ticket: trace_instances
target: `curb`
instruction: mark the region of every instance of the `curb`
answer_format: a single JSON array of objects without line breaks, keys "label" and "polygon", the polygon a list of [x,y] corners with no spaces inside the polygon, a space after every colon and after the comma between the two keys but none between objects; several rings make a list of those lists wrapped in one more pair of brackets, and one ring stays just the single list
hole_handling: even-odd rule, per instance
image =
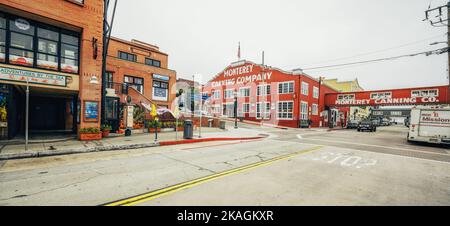
[{"label": "curb", "polygon": [[265,138],[267,137],[259,136],[257,137],[253,137],[235,138],[224,137],[212,138],[203,138],[186,140],[170,141],[165,141],[159,142],[159,145],[162,146],[176,145],[181,144],[196,143],[203,142],[220,141],[224,141],[243,140],[252,140]]},{"label": "curb", "polygon": [[95,152],[120,150],[135,149],[151,147],[160,146],[165,146],[182,144],[195,143],[217,141],[221,141],[244,140],[251,140],[267,138],[263,136],[254,137],[232,138],[228,137],[208,138],[204,138],[188,140],[168,141],[162,141],[158,143],[143,143],[139,144],[119,145],[115,145],[99,147],[94,147],[82,148],[59,150],[54,150],[42,151],[34,153],[26,153],[8,154],[4,154],[0,155],[0,161],[5,160],[21,159],[30,158],[35,158],[53,156],[64,155],[77,154]]}]

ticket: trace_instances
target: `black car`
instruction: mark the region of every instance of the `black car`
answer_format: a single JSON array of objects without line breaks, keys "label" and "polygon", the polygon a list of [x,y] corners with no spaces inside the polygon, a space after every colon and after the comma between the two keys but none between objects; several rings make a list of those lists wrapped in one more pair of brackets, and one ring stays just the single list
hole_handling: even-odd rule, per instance
[{"label": "black car", "polygon": [[364,120],[366,121],[361,121],[358,125],[357,130],[358,132],[367,130],[371,132],[376,132],[376,126],[374,122],[370,120]]},{"label": "black car", "polygon": [[345,128],[350,129],[356,129],[358,127],[359,121],[355,120],[350,120],[349,122],[348,120],[347,127]]}]

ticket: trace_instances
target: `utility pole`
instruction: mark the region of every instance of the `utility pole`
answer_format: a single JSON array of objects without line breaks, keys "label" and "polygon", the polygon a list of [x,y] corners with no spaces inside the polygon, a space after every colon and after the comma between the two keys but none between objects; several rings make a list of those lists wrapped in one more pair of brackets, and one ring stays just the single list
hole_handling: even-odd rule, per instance
[{"label": "utility pole", "polygon": [[[447,95],[447,101],[450,105],[450,50],[450,19],[449,21],[450,15],[450,1],[448,1],[446,5],[441,6],[431,9],[426,10],[425,13],[425,17],[424,21],[430,21],[431,26],[438,27],[442,27],[442,25],[447,26],[447,50],[446,50],[448,57],[448,73],[447,73],[449,84]],[[432,14],[432,12],[434,12],[437,11],[439,15],[435,16],[435,18],[440,18],[435,20],[434,21],[429,18]],[[446,6],[447,10],[447,18],[443,20],[442,18],[443,14],[443,10]],[[441,26],[436,26],[437,24],[441,24]],[[443,23],[446,22],[448,23]]]}]

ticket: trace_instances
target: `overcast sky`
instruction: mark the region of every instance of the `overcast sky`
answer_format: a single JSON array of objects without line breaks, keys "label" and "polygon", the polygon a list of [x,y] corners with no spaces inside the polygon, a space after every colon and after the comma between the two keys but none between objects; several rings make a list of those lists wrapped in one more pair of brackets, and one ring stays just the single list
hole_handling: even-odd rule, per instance
[{"label": "overcast sky", "polygon": [[[446,41],[446,27],[432,27],[429,22],[422,21],[425,16],[424,12],[431,3],[431,8],[445,4],[445,0],[309,0],[188,0],[167,0],[163,1],[149,0],[119,0],[112,35],[128,40],[135,39],[160,46],[160,50],[169,54],[169,68],[177,71],[178,77],[191,79],[193,74],[201,75],[204,83],[237,59],[238,42],[241,42],[241,58],[261,64],[261,52],[265,50],[265,64],[287,70],[375,59],[413,53],[445,47],[445,44],[433,45],[428,44],[438,41]],[[332,70],[328,69],[304,71],[315,77],[322,76],[344,80],[357,78],[364,89],[375,89],[443,85],[448,84],[447,74],[447,54],[410,57],[397,60],[366,64]]]}]

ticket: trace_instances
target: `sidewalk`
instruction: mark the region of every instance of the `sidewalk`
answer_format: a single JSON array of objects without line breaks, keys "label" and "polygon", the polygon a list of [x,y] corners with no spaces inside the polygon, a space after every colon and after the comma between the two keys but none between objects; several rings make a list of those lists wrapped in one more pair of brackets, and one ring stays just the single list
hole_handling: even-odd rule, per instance
[{"label": "sidewalk", "polygon": [[263,138],[261,132],[249,129],[235,129],[229,126],[225,131],[218,128],[202,128],[201,138],[198,137],[200,131],[195,128],[193,140],[184,140],[182,131],[178,131],[178,139],[177,141],[175,132],[164,132],[158,133],[158,142],[154,143],[155,133],[137,133],[127,137],[123,136],[111,137],[105,138],[99,141],[80,141],[76,139],[67,139],[59,141],[49,141],[33,142],[29,143],[29,150],[25,151],[24,143],[20,144],[6,144],[0,145],[0,160],[40,157],[58,155],[82,153],[101,151],[123,150],[130,149],[151,147],[163,145],[171,145],[196,142],[203,142],[219,140],[239,140]]}]

